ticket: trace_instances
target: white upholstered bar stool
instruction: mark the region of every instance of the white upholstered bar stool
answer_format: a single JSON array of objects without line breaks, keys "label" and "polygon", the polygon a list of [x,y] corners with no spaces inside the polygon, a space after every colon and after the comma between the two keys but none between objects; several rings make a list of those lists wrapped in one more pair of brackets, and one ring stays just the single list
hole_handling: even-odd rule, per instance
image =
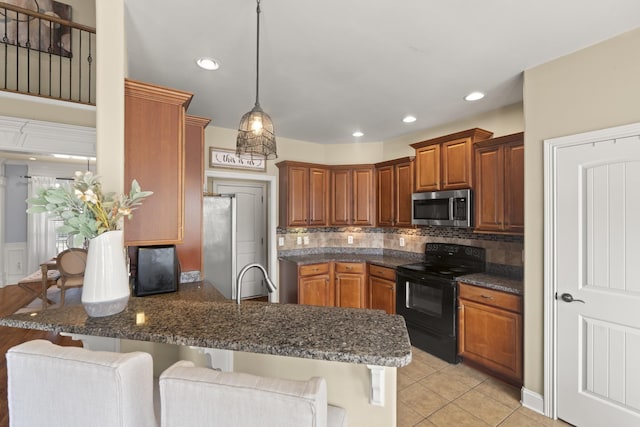
[{"label": "white upholstered bar stool", "polygon": [[10,426],[108,427],[116,426],[127,427],[154,427],[158,425],[154,412],[153,399],[153,363],[150,355],[142,352],[122,353],[94,351],[76,347],[62,347],[45,340],[35,340],[10,348],[7,353],[8,401]]},{"label": "white upholstered bar stool", "polygon": [[323,427],[346,426],[346,410],[327,404],[326,380],[315,376],[307,381],[299,381],[269,378],[234,372],[224,372],[202,367],[194,367],[193,362],[179,361],[170,367],[161,374],[159,381],[161,400],[161,418],[163,427],[200,426],[251,427]]}]

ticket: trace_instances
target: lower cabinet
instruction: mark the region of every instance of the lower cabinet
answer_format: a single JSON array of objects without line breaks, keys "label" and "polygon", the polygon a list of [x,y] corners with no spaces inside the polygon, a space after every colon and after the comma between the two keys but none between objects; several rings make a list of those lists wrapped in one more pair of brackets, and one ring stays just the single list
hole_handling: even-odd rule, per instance
[{"label": "lower cabinet", "polygon": [[501,378],[517,386],[521,386],[523,381],[523,346],[522,297],[518,295],[492,290],[459,282],[458,315],[459,326],[458,343],[458,352],[464,361],[484,369]]},{"label": "lower cabinet", "polygon": [[319,264],[304,265],[299,267],[298,290],[298,303],[301,304],[325,306],[334,306],[334,296],[333,286],[331,278],[331,263],[323,263]]},{"label": "lower cabinet", "polygon": [[395,269],[383,267],[371,264],[369,267],[369,308],[385,310],[389,314],[396,314],[396,278]]},{"label": "lower cabinet", "polygon": [[378,309],[383,310],[390,314],[396,314],[396,294],[395,269],[361,262],[351,262],[331,261],[312,264],[299,265],[292,261],[280,259],[280,284],[279,289],[280,303],[294,303],[312,305]]},{"label": "lower cabinet", "polygon": [[366,276],[364,263],[357,263],[335,262],[334,266],[335,300],[335,305],[340,307],[363,308],[367,308]]}]

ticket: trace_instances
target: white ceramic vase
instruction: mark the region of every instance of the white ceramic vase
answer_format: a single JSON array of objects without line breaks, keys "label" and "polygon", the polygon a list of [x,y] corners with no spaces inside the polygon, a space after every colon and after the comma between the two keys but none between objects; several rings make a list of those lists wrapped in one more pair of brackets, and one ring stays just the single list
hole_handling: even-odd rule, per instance
[{"label": "white ceramic vase", "polygon": [[130,294],[129,280],[124,253],[124,242],[122,229],[103,233],[90,240],[81,299],[87,314],[92,317],[100,317],[112,315],[123,311],[127,305]]}]

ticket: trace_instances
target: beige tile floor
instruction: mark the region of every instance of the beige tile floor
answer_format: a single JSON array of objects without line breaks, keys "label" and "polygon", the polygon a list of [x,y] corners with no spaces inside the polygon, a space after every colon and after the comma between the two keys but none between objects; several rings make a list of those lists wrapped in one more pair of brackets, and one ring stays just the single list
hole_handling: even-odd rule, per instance
[{"label": "beige tile floor", "polygon": [[569,426],[565,422],[552,420],[521,406],[520,401],[520,390],[462,364],[451,365],[413,346],[412,362],[408,366],[398,369],[398,378],[397,427],[413,426],[422,427],[432,426],[447,427],[474,427],[497,426],[504,427]]}]

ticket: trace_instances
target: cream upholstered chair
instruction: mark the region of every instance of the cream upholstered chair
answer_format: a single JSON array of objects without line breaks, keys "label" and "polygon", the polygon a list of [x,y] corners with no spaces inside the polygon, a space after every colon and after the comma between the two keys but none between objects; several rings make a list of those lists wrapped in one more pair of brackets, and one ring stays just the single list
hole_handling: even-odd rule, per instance
[{"label": "cream upholstered chair", "polygon": [[94,351],[76,347],[61,347],[44,340],[33,340],[14,347],[7,352],[8,402],[10,426],[97,427],[154,427],[158,425],[154,412],[153,399],[153,363],[150,355],[142,352],[122,353]]},{"label": "cream upholstered chair", "polygon": [[75,248],[71,248],[63,251],[57,255],[56,260],[57,268],[60,274],[59,282],[60,292],[60,306],[64,306],[65,296],[65,292],[67,288],[82,286],[84,281],[84,275],[86,264],[87,252],[85,249]]},{"label": "cream upholstered chair", "polygon": [[193,362],[179,361],[163,372],[159,380],[161,403],[161,417],[163,427],[199,426],[249,427],[303,427],[346,426],[346,410],[327,404],[326,382],[323,378],[315,377],[305,381],[298,381],[261,377],[242,373],[222,372],[207,368],[193,366]]}]

